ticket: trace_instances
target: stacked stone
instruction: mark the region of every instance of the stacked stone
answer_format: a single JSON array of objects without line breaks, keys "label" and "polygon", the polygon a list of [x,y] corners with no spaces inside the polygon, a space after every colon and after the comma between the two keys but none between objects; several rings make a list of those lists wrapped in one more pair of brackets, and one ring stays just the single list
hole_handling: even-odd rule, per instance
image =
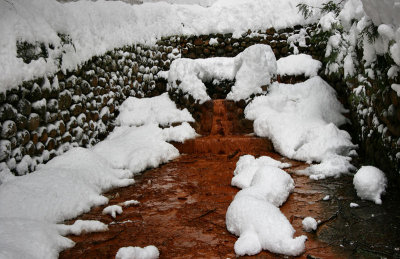
[{"label": "stacked stone", "polygon": [[118,107],[128,96],[145,97],[158,95],[166,91],[166,82],[158,80],[157,75],[159,71],[168,69],[172,59],[179,58],[178,52],[169,46],[156,46],[152,47],[138,46],[129,46],[109,52],[102,56],[93,58],[74,71],[65,74],[61,72],[51,78],[42,78],[24,83],[16,88],[0,94],[0,163],[4,162],[12,172],[18,175],[22,175],[35,170],[37,164],[43,163],[75,146],[89,147],[106,137],[113,128],[113,119],[118,115]]}]

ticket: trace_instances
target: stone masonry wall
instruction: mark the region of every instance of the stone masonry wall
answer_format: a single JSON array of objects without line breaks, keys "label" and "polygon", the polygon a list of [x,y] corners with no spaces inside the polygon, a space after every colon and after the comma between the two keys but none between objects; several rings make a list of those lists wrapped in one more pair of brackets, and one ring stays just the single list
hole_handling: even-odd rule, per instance
[{"label": "stone masonry wall", "polygon": [[[34,171],[38,164],[43,163],[75,146],[89,147],[104,139],[114,126],[114,120],[118,114],[119,105],[129,96],[142,97],[156,96],[166,91],[167,81],[157,76],[157,72],[167,70],[174,59],[185,58],[234,57],[248,47],[255,44],[269,44],[278,59],[294,53],[306,53],[324,62],[325,45],[313,41],[312,36],[315,26],[306,28],[298,27],[277,31],[272,28],[262,31],[249,31],[238,38],[233,38],[231,34],[217,34],[194,36],[173,36],[160,39],[154,47],[135,45],[113,50],[101,56],[92,58],[76,70],[65,74],[61,72],[51,77],[25,82],[16,88],[0,94],[0,161],[17,175],[21,175]],[[372,82],[367,94],[372,98],[355,101],[350,84],[357,86],[357,82],[347,82],[342,78],[321,74],[338,92],[340,100],[352,111],[349,117],[353,125],[348,128],[352,134],[354,141],[360,145],[360,154],[387,172],[396,168],[395,154],[399,151],[399,146],[396,142],[399,136],[399,98],[385,88],[376,86],[387,82]],[[189,109],[197,121],[201,121],[201,113],[209,103],[202,106],[190,99],[184,98],[183,93],[171,93],[169,94],[179,107]],[[222,82],[218,85],[209,85],[209,94],[213,99],[223,97],[230,89],[232,82]],[[374,115],[360,115],[357,108],[361,103],[365,109],[375,111],[388,129],[382,134],[374,124]],[[242,112],[246,104],[243,100],[234,106]],[[299,78],[279,78],[284,82],[295,82]],[[305,35],[305,42],[296,40],[299,34]]]}]

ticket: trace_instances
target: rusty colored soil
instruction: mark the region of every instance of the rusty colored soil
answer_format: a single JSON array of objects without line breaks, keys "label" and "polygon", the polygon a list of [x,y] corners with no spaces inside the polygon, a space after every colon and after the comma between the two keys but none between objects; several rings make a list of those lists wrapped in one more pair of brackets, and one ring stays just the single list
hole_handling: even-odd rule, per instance
[{"label": "rusty colored soil", "polygon": [[[184,155],[169,163],[148,171],[135,178],[136,182],[133,186],[113,190],[105,194],[110,200],[109,205],[119,204],[127,200],[140,200],[139,206],[124,207],[124,212],[115,219],[101,213],[104,207],[95,207],[88,213],[82,215],[77,219],[98,220],[109,225],[109,231],[98,233],[90,233],[77,236],[68,236],[77,243],[72,249],[62,251],[59,258],[113,258],[120,247],[155,245],[160,251],[160,258],[235,258],[233,246],[237,238],[226,230],[225,221],[225,213],[234,196],[239,190],[230,185],[236,163],[241,155],[250,154],[257,156],[267,155],[279,160],[292,162],[293,167],[288,169],[289,173],[306,166],[302,163],[285,159],[273,152],[271,143],[267,140],[250,136],[231,135],[231,124],[225,114],[223,101],[216,101],[214,105],[214,115],[211,135],[176,145]],[[296,236],[307,234],[306,252],[298,258],[313,258],[309,256],[324,258],[351,258],[341,247],[334,248],[318,239],[318,233],[305,233],[301,228],[301,222],[304,217],[311,216],[322,221],[321,227],[330,221],[335,213],[334,207],[329,206],[329,202],[322,201],[323,196],[331,193],[333,187],[325,181],[313,182],[308,177],[291,174],[297,186],[286,203],[280,208],[296,229]],[[289,258],[264,251],[250,258]]]}]

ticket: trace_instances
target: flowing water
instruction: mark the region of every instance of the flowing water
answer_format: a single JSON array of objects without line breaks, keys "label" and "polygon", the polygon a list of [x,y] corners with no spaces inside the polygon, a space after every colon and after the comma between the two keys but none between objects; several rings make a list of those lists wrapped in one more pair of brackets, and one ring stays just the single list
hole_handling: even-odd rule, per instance
[{"label": "flowing water", "polygon": [[[338,188],[349,184],[349,179],[312,181],[307,177],[294,174],[296,170],[306,168],[306,164],[284,158],[273,152],[273,146],[269,140],[246,134],[237,134],[235,116],[230,116],[227,107],[228,102],[221,100],[214,100],[212,118],[204,119],[213,122],[209,134],[186,142],[184,144],[174,143],[182,154],[178,159],[154,169],[149,170],[135,178],[136,182],[133,186],[113,190],[105,194],[110,199],[109,206],[128,200],[137,200],[141,202],[138,206],[125,207],[123,213],[114,219],[101,213],[104,207],[97,207],[78,218],[88,220],[98,220],[109,225],[109,231],[98,233],[91,233],[68,237],[77,242],[74,248],[62,252],[59,258],[113,258],[120,247],[155,245],[160,251],[160,258],[236,258],[233,247],[237,238],[226,230],[225,221],[225,213],[234,196],[240,190],[230,185],[236,163],[241,155],[250,154],[257,156],[268,155],[275,159],[292,163],[292,167],[287,170],[292,176],[296,184],[296,188],[281,209],[297,231],[295,235],[307,235],[306,252],[298,258],[354,258],[354,251],[343,245],[343,240],[338,240],[331,228],[339,217],[342,198],[353,194],[348,194],[340,198],[336,193]],[[302,230],[301,221],[309,215],[321,221],[317,233],[307,233]],[[290,258],[280,255],[264,252],[250,258]],[[327,201],[322,200],[327,195],[335,197]]]}]

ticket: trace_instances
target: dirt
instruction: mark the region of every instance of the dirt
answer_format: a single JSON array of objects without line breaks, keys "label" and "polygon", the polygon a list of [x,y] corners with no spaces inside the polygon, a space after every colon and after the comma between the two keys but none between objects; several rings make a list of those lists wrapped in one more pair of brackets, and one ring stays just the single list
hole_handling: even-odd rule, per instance
[{"label": "dirt", "polygon": [[[234,196],[239,190],[230,185],[236,163],[241,155],[250,154],[257,156],[268,155],[275,159],[292,163],[292,167],[287,170],[292,176],[296,184],[296,188],[281,209],[297,231],[295,235],[307,235],[306,250],[299,258],[354,258],[354,250],[348,248],[336,237],[344,231],[332,231],[334,224],[343,212],[337,198],[324,201],[323,197],[327,195],[338,197],[337,192],[339,186],[342,182],[328,180],[312,181],[308,177],[297,175],[292,172],[306,167],[306,164],[284,158],[273,152],[271,141],[249,135],[233,135],[232,124],[226,114],[226,106],[224,101],[215,101],[214,106],[214,113],[210,135],[198,138],[182,144],[173,143],[183,154],[178,159],[154,169],[148,170],[135,178],[136,183],[132,186],[113,190],[105,194],[110,200],[109,205],[119,204],[127,200],[137,200],[141,203],[137,206],[123,207],[123,213],[114,219],[108,215],[101,214],[104,207],[95,207],[88,213],[81,215],[78,219],[97,220],[108,224],[109,230],[101,233],[88,233],[77,236],[67,236],[77,243],[74,248],[60,252],[60,258],[114,258],[119,248],[129,246],[141,246],[154,245],[160,250],[160,258],[236,258],[233,247],[237,237],[228,232],[225,225],[225,213]],[[307,216],[311,216],[321,221],[317,233],[307,233],[302,230],[301,221]],[[264,251],[258,255],[244,258],[290,258]],[[70,225],[77,219],[66,222]],[[344,196],[348,197],[355,194],[351,193]],[[343,181],[348,183],[346,176]]]}]

